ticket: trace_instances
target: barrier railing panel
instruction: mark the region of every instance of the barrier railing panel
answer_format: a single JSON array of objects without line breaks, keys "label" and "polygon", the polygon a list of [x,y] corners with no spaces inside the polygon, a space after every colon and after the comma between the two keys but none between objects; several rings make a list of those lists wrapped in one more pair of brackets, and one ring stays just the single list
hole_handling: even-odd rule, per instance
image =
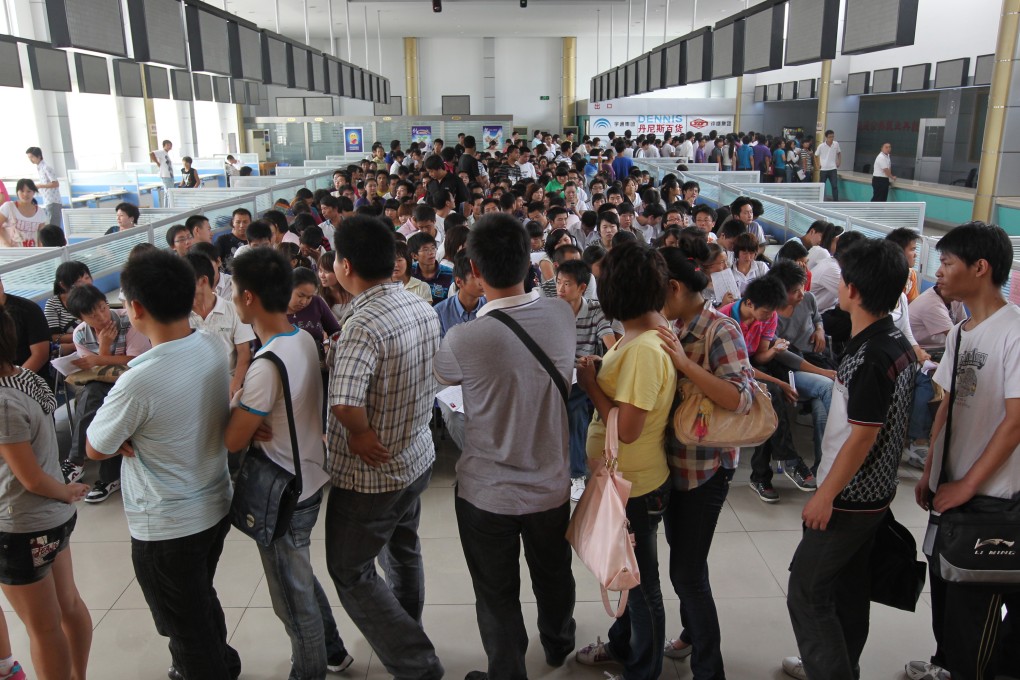
[{"label": "barrier railing panel", "polygon": [[244,196],[252,192],[239,188],[234,189],[173,189],[169,190],[171,208],[187,210],[201,207],[208,204]]},{"label": "barrier railing panel", "polygon": [[23,260],[41,254],[59,252],[63,249],[59,247],[38,247],[26,248],[18,247],[16,248],[0,248],[0,265],[12,262]]},{"label": "barrier railing panel", "polygon": [[[112,208],[80,208],[63,211],[63,226],[66,237],[70,243],[105,235],[107,230],[116,225],[116,211]],[[181,215],[181,222],[191,213],[182,213],[181,209],[165,208],[142,208],[137,222],[137,226],[143,226],[158,220],[177,215]]]},{"label": "barrier railing panel", "polygon": [[788,201],[809,202],[821,202],[824,197],[824,185],[810,183],[790,184],[732,183],[728,183],[737,189],[746,192],[753,192],[781,198]]},{"label": "barrier railing panel", "polygon": [[902,227],[913,229],[919,233],[923,233],[925,208],[925,204],[921,202],[865,203],[849,202],[827,202],[825,203],[807,203],[808,207],[829,212],[833,212],[895,228]]},{"label": "barrier railing panel", "polygon": [[[32,256],[1,264],[0,268],[5,292],[30,299],[40,300],[51,295],[56,269],[66,258],[66,248],[51,249],[23,249],[32,251]],[[45,250],[46,252],[35,253],[38,250]]]}]

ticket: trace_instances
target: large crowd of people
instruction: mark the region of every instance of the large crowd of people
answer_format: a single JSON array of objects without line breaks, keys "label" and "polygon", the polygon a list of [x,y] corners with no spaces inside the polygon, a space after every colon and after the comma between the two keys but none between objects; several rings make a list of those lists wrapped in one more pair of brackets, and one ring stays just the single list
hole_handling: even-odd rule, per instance
[{"label": "large crowd of people", "polygon": [[[422,621],[425,573],[419,538],[422,501],[436,456],[432,425],[445,425],[459,452],[454,512],[474,594],[482,650],[470,680],[527,678],[519,553],[522,545],[537,601],[539,638],[548,666],[606,664],[622,680],[656,680],[666,658],[688,658],[694,680],[725,678],[720,626],[707,567],[713,535],[741,456],[738,444],[683,444],[673,429],[682,384],[697,387],[712,408],[747,415],[761,396],[776,413],[777,428],[750,453],[750,489],[766,505],[780,500],[771,480],[778,469],[810,498],[803,511],[803,538],[792,557],[787,603],[798,649],[770,662],[796,679],[858,680],[870,609],[869,567],[879,531],[888,524],[901,462],[921,470],[915,501],[935,516],[984,496],[1016,500],[1020,493],[1020,312],[1002,296],[1014,253],[1003,229],[976,222],[957,226],[940,239],[937,284],[923,291],[913,264],[919,234],[903,228],[879,240],[820,221],[767,258],[762,204],[750,197],[715,207],[700,200],[698,183],[680,178],[686,161],[757,171],[772,181],[798,181],[819,167],[836,194],[839,144],[753,133],[592,138],[539,132],[481,153],[471,134],[427,146],[375,143],[370,158],[335,170],[331,190],[302,190],[259,216],[239,207],[220,237],[201,214],[167,230],[165,244],[135,246],[121,271],[119,305],[97,287],[85,263],[62,263],[45,308],[0,290],[0,503],[0,587],[28,630],[35,673],[44,680],[85,680],[92,620],[74,584],[70,546],[78,501],[101,503],[120,493],[130,534],[132,565],[157,631],[169,640],[170,680],[232,680],[242,673],[213,583],[245,457],[257,454],[301,479],[300,494],[273,542],[258,546],[274,609],[291,643],[291,680],[320,679],[353,663],[324,593],[323,577],[388,673],[397,678],[441,679],[444,667]],[[625,510],[641,579],[603,639],[576,640],[575,589],[567,526],[613,431],[618,438],[618,471],[631,487]],[[983,680],[1020,669],[1017,590],[959,583],[940,571],[938,553],[927,540],[935,648],[931,660],[904,662],[912,680]],[[5,245],[32,245],[37,186],[26,178],[0,225]],[[71,450],[58,451],[52,416],[66,381],[75,384]],[[324,502],[327,575],[313,573],[308,540]],[[682,631],[667,631],[659,559],[679,600]],[[654,182],[632,159],[675,156],[678,171]],[[21,680],[5,624],[0,627],[0,680]],[[798,450],[791,431],[798,419],[812,424],[813,450]],[[124,202],[110,231],[133,229],[139,209]],[[72,354],[75,373],[64,382],[49,362]],[[448,386],[461,387],[460,405],[436,397]],[[85,484],[86,459],[100,460],[97,478]],[[152,159],[169,168],[169,141]],[[670,554],[657,554],[661,522]]]}]

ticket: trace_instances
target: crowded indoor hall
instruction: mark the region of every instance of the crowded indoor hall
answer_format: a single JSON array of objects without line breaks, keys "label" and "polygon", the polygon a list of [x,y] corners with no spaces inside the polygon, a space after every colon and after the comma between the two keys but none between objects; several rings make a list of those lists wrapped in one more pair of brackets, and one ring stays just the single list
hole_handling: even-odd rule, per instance
[{"label": "crowded indoor hall", "polygon": [[715,0],[0,0],[0,85],[8,131],[0,142],[0,510],[0,680],[160,680],[441,680],[761,680],[1020,680],[1020,63],[1019,0]]}]

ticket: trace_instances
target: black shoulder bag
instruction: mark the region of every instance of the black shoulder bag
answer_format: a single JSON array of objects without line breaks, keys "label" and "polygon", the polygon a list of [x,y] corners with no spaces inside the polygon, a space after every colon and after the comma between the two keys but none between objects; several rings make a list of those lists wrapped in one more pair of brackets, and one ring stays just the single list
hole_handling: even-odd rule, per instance
[{"label": "black shoulder bag", "polygon": [[569,401],[569,387],[551,359],[520,325],[507,314],[500,310],[493,310],[487,315],[506,325],[523,343],[549,374],[561,395],[565,405]]},{"label": "black shoulder bag", "polygon": [[[1007,499],[985,496],[975,496],[965,504],[942,513],[938,521],[938,528],[932,556],[937,560],[940,575],[946,582],[998,586],[1020,586],[1020,499]],[[954,349],[953,371],[946,424],[939,485],[949,482],[948,474],[953,408],[955,402],[959,355],[963,327],[959,324]]]},{"label": "black shoulder bag", "polygon": [[298,442],[287,370],[281,359],[271,352],[266,352],[255,358],[265,358],[273,362],[280,375],[288,421],[295,473],[289,472],[273,461],[263,450],[253,443],[249,448],[236,479],[230,511],[230,518],[232,525],[251,537],[261,545],[267,547],[287,532],[295,508],[302,493],[302,481]]}]

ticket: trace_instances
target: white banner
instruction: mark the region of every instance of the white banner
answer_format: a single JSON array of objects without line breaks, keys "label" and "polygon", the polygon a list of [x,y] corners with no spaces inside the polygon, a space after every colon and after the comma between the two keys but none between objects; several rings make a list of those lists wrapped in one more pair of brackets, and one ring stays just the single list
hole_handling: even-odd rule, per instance
[{"label": "white banner", "polygon": [[674,134],[683,134],[689,131],[707,133],[714,130],[722,134],[733,132],[733,115],[591,115],[587,122],[587,135],[604,137],[611,131],[622,136],[626,130],[630,130],[633,136],[644,134],[654,134],[661,138],[668,131]]}]

